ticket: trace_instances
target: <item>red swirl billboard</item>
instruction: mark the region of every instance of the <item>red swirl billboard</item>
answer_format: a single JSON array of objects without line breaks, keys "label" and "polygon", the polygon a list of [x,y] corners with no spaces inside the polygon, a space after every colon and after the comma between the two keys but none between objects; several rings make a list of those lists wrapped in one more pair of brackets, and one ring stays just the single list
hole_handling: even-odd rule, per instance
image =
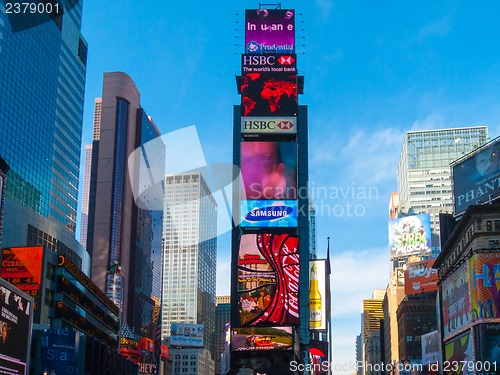
[{"label": "red swirl billboard", "polygon": [[300,268],[299,263],[298,237],[285,234],[250,234],[242,235],[240,245],[238,257],[238,313],[240,326],[252,326],[278,324],[285,324],[294,325],[299,324],[299,310],[298,301]]}]

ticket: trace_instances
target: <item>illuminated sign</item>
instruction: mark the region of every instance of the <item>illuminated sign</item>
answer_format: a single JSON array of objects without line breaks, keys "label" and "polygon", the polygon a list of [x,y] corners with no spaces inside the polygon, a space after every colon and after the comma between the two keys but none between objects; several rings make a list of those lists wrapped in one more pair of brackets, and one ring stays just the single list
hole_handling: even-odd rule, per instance
[{"label": "illuminated sign", "polygon": [[456,216],[464,212],[468,206],[487,202],[500,197],[500,139],[499,139],[466,159],[456,164],[452,165],[453,179],[454,212]]},{"label": "illuminated sign", "polygon": [[296,54],[282,55],[252,55],[244,54],[242,57],[242,73],[262,73],[266,72],[279,73],[297,73],[296,62]]},{"label": "illuminated sign", "polygon": [[438,291],[437,281],[438,283],[438,274],[436,269],[432,268],[435,259],[431,259],[413,263],[407,263],[407,268],[405,272],[405,294],[407,295],[418,294],[424,292]]},{"label": "illuminated sign", "polygon": [[77,374],[77,332],[61,329],[49,329],[42,332],[41,368],[42,368],[50,374],[51,372],[61,374]]},{"label": "illuminated sign", "polygon": [[180,346],[199,347],[203,347],[204,329],[204,325],[202,324],[171,323],[171,332],[170,343],[171,345]]},{"label": "illuminated sign", "polygon": [[28,374],[31,343],[31,337],[33,317],[33,299],[11,284],[0,278],[0,372],[7,374]]},{"label": "illuminated sign", "polygon": [[293,338],[292,327],[254,327],[250,328],[239,328],[232,330],[231,341],[231,351],[257,351],[280,350],[292,350],[293,344]]},{"label": "illuminated sign", "polygon": [[247,53],[262,54],[291,53],[295,53],[295,10],[291,9],[260,9],[256,10],[246,10],[245,15],[245,41]]},{"label": "illuminated sign", "polygon": [[282,227],[284,228],[297,227],[297,201],[293,200],[294,201],[241,201],[241,210],[242,216],[240,226],[243,227],[259,227],[263,228],[268,227]]},{"label": "illuminated sign", "polygon": [[309,263],[309,271],[310,275],[309,280],[309,296],[310,330],[323,331],[327,329],[327,316],[326,307],[327,303],[326,282],[326,260],[311,260]]},{"label": "illuminated sign", "polygon": [[298,237],[285,234],[247,234],[241,236],[237,267],[237,283],[239,303],[238,310],[240,325],[253,326],[275,324],[288,324],[292,325],[299,324],[298,295],[299,273]]},{"label": "illuminated sign", "polygon": [[296,73],[244,73],[241,77],[241,84],[240,88],[241,96],[241,107],[243,116],[296,116],[298,109],[297,77]]},{"label": "illuminated sign", "polygon": [[431,252],[431,237],[430,214],[421,214],[419,215],[413,215],[389,221],[389,236],[390,258],[391,260],[396,258],[405,257],[412,255],[429,255]]},{"label": "illuminated sign", "polygon": [[498,297],[498,292],[500,289],[500,253],[484,253],[482,254],[474,254],[470,259],[470,272],[472,312],[473,319],[479,319],[483,318],[494,319],[500,317],[500,301]]},{"label": "illuminated sign", "polygon": [[241,134],[258,134],[262,133],[271,134],[295,134],[297,130],[296,127],[296,117],[241,117]]}]

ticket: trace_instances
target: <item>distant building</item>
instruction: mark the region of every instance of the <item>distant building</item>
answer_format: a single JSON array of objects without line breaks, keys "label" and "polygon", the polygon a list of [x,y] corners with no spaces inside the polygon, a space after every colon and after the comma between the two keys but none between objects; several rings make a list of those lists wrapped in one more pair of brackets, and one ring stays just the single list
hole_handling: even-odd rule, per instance
[{"label": "distant building", "polygon": [[227,337],[226,336],[226,328],[230,328],[227,326],[230,322],[230,296],[217,296],[216,299],[215,322],[214,348],[215,374],[219,375],[221,372],[221,357],[227,345],[226,344]]},{"label": "distant building", "polygon": [[[381,351],[380,322],[384,317],[382,305],[385,292],[383,289],[375,289],[372,294],[372,298],[363,300],[363,345],[364,363],[367,365],[372,365],[381,363]],[[364,374],[367,375],[381,375],[381,371],[374,371],[374,369],[368,366]]]},{"label": "distant building", "polygon": [[132,190],[130,173],[127,168],[128,157],[135,149],[160,136],[160,132],[151,117],[148,117],[141,104],[139,91],[132,79],[127,74],[120,72],[104,73],[102,99],[96,100],[92,152],[92,164],[90,176],[88,224],[87,235],[87,248],[92,258],[92,281],[113,300],[119,308],[125,332],[129,329],[137,340],[141,337],[153,339],[156,327],[161,293],[162,253],[162,211],[146,209],[137,205]]},{"label": "distant building", "polygon": [[169,356],[171,355],[173,360],[172,367],[172,375],[181,375],[185,374],[194,375],[213,375],[215,372],[215,364],[208,349],[198,348],[200,349],[192,348],[169,348]]},{"label": "distant building", "polygon": [[80,242],[83,247],[86,248],[87,244],[88,215],[89,205],[90,183],[91,176],[92,158],[92,145],[86,145],[85,149],[84,172],[83,188],[82,197],[81,217],[80,234]]},{"label": "distant building", "polygon": [[210,352],[214,353],[215,315],[216,290],[217,216],[217,206],[208,186],[201,173],[186,173],[177,175],[169,175],[165,177],[165,204],[163,228],[163,250],[164,254],[163,271],[164,276],[163,283],[162,337],[170,337],[170,324],[175,322],[205,324],[205,334],[204,341]]}]

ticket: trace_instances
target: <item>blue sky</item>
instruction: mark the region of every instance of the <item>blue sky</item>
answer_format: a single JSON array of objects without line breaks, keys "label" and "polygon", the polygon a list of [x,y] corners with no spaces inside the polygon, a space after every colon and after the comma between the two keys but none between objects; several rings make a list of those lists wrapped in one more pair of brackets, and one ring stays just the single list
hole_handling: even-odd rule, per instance
[{"label": "blue sky", "polygon": [[[305,77],[305,90],[298,102],[309,105],[309,127],[310,181],[312,186],[337,189],[339,197],[318,198],[317,240],[319,256],[326,253],[326,236],[332,237],[334,360],[341,364],[354,360],[354,341],[360,329],[360,308],[362,299],[370,297],[373,288],[385,288],[388,280],[387,213],[390,193],[396,190],[396,169],[405,131],[480,125],[488,125],[491,139],[500,135],[500,2],[486,0],[477,5],[468,1],[372,1],[291,0],[282,2],[282,8],[296,8],[298,69]],[[84,124],[84,144],[91,142],[94,97],[101,96],[103,72],[122,71],[130,75],[140,89],[142,105],[163,133],[195,124],[208,162],[232,162],[232,106],[239,103],[234,76],[240,71],[240,55],[243,51],[243,32],[244,8],[258,8],[258,2],[245,0],[209,2],[194,0],[187,2],[147,1],[143,2],[125,0],[100,2],[84,1],[83,34],[89,44]],[[228,294],[229,254],[230,247],[228,235],[219,239],[218,268],[218,294]],[[358,210],[347,214],[348,205]]]}]

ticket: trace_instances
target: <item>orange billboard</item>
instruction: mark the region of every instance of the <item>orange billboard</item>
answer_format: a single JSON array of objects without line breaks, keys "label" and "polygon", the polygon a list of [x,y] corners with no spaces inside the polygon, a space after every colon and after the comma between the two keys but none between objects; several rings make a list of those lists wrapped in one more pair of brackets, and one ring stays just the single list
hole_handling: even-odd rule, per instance
[{"label": "orange billboard", "polygon": [[438,291],[437,281],[438,283],[438,274],[436,269],[432,267],[434,263],[435,259],[430,259],[428,260],[412,263],[408,263],[405,273],[405,294],[407,295],[418,294],[424,292]]}]

